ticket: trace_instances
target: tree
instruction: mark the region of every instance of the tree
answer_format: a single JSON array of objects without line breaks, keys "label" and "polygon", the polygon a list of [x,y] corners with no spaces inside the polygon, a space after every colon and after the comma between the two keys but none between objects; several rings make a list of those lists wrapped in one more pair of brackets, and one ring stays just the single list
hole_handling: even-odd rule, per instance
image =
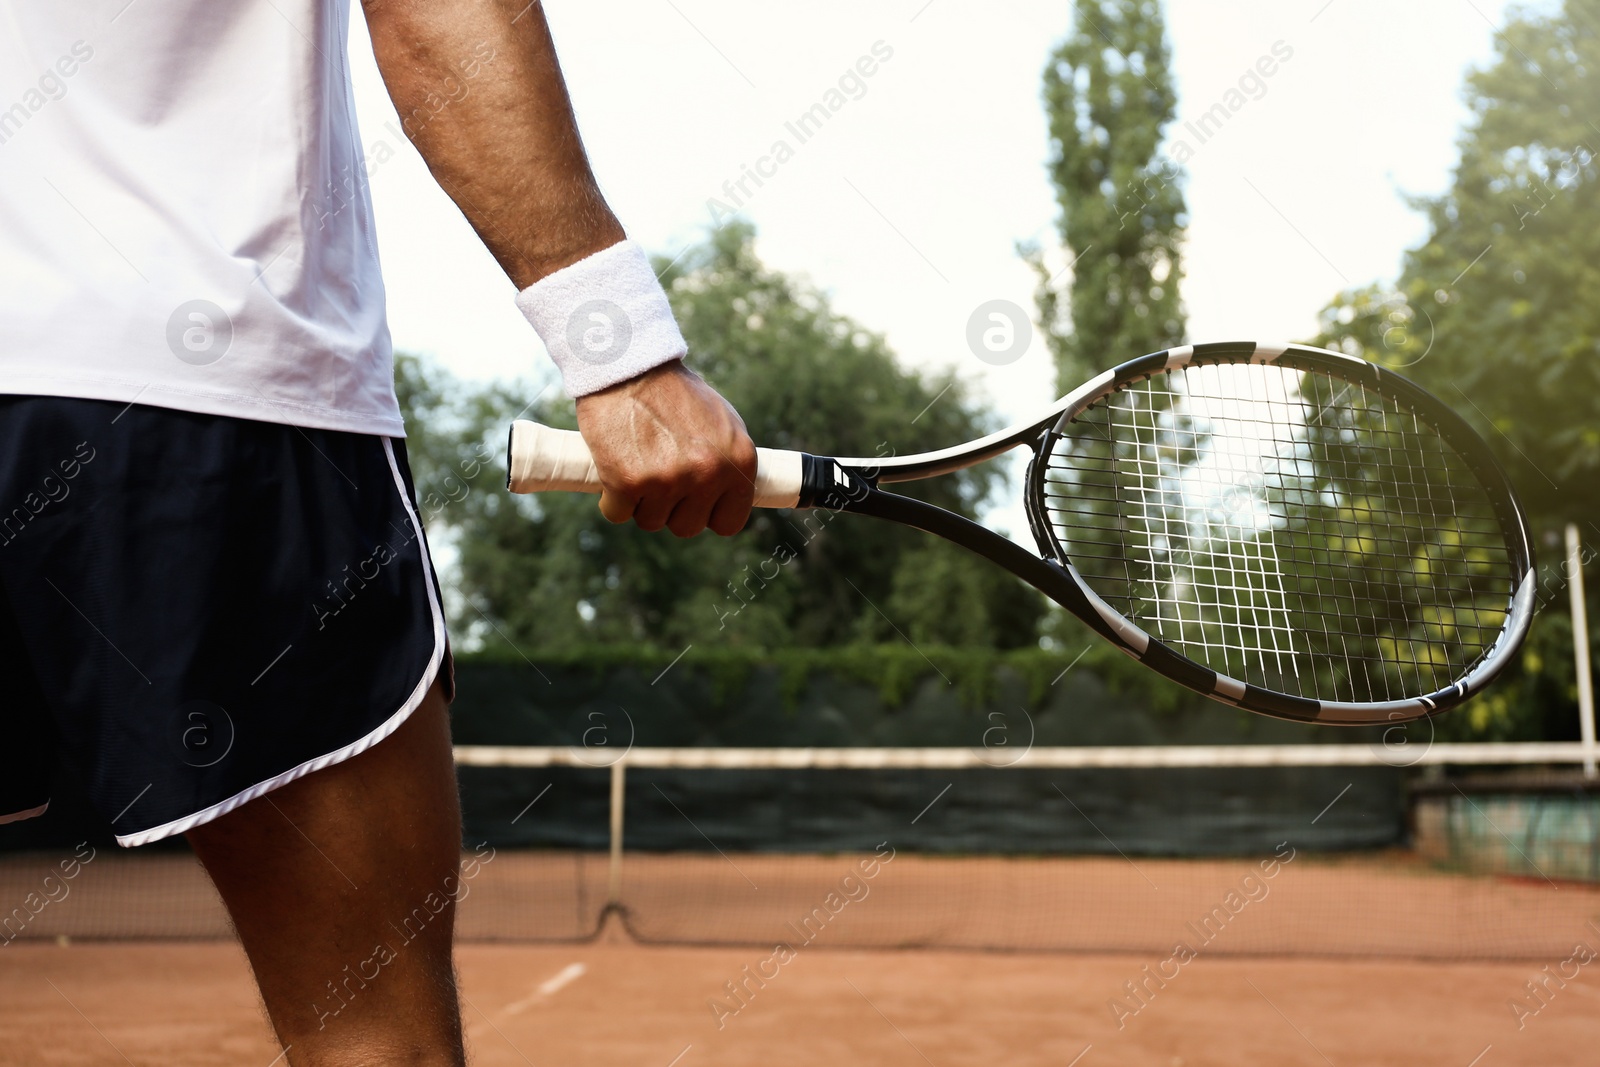
[{"label": "tree", "polygon": [[[1162,12],[1159,0],[1076,0],[1073,27],[1045,64],[1042,93],[1050,139],[1049,172],[1059,207],[1057,227],[1072,273],[1064,286],[1038,246],[1021,248],[1037,275],[1035,297],[1041,329],[1054,357],[1058,391],[1063,393],[1118,362],[1180,343],[1185,329],[1178,288],[1182,276],[1179,247],[1185,220],[1180,168],[1158,154],[1165,128],[1174,118],[1176,102]],[[1050,638],[1069,648],[1093,642],[1086,625],[1057,610],[1047,628]],[[1110,458],[1106,448],[1086,445],[1086,464]]]},{"label": "tree", "polygon": [[1600,127],[1600,0],[1568,0],[1558,14],[1518,14],[1499,36],[1495,61],[1468,78],[1467,95],[1473,114],[1460,140],[1460,161],[1445,194],[1416,202],[1429,221],[1428,238],[1408,253],[1395,289],[1373,286],[1340,294],[1323,313],[1320,343],[1387,364],[1429,388],[1473,423],[1507,468],[1543,548],[1541,598],[1555,602],[1537,621],[1519,675],[1471,709],[1488,727],[1536,729],[1550,736],[1572,733],[1571,633],[1565,622],[1559,529],[1568,521],[1578,522],[1591,546],[1600,547],[1600,235],[1593,221],[1600,216]]},{"label": "tree", "polygon": [[1073,30],[1057,48],[1045,68],[1043,93],[1051,141],[1050,175],[1060,210],[1058,229],[1073,264],[1069,291],[1057,286],[1038,249],[1024,249],[1039,276],[1036,298],[1041,324],[1056,361],[1058,387],[1063,392],[1112,364],[1180,343],[1186,326],[1178,289],[1181,278],[1179,249],[1186,215],[1178,167],[1158,155],[1164,127],[1174,119],[1176,102],[1160,0],[1077,0]]},{"label": "tree", "polygon": [[1505,462],[1530,513],[1547,529],[1569,520],[1589,525],[1588,536],[1600,538],[1600,493],[1593,488],[1600,471],[1600,233],[1593,221],[1600,213],[1600,130],[1591,123],[1600,113],[1600,0],[1568,0],[1562,12],[1547,16],[1523,15],[1506,26],[1495,62],[1468,77],[1467,93],[1473,116],[1460,141],[1461,158],[1450,189],[1437,198],[1418,200],[1429,220],[1430,236],[1408,253],[1395,291],[1372,287],[1342,294],[1323,314],[1323,341],[1387,363],[1432,389],[1474,422]]},{"label": "tree", "polygon": [[[506,424],[526,403],[512,386],[470,390],[414,360],[401,360],[402,397],[427,426],[413,437],[419,490],[444,502],[435,511],[459,552],[460,596],[477,638],[543,650],[596,643],[645,644],[675,650],[692,643],[808,647],[897,640],[1003,647],[1035,644],[1043,602],[1035,592],[966,553],[935,545],[922,533],[828,511],[756,512],[746,532],[727,540],[707,535],[687,541],[607,524],[591,499],[558,493],[538,498],[509,498],[498,462],[476,461],[486,448],[502,449]],[[717,229],[706,244],[660,269],[696,366],[740,410],[754,438],[764,446],[868,457],[927,450],[970,439],[992,429],[990,417],[949,375],[930,380],[900,367],[882,338],[831,310],[824,295],[760,264],[748,223]],[[928,500],[971,517],[990,492],[994,471],[977,468],[911,488]],[[537,403],[526,417],[573,426],[571,404]]]}]

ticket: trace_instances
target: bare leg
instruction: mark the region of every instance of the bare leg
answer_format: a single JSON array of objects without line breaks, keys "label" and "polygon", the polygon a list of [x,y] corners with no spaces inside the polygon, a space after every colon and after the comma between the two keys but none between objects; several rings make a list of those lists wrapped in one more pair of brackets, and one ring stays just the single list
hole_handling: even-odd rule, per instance
[{"label": "bare leg", "polygon": [[436,683],[422,704],[394,734],[359,756],[302,778],[187,834],[229,909],[274,1027],[293,1067],[339,1067],[377,1064],[458,1067],[465,1063],[451,952],[461,850],[460,817],[445,701]]}]

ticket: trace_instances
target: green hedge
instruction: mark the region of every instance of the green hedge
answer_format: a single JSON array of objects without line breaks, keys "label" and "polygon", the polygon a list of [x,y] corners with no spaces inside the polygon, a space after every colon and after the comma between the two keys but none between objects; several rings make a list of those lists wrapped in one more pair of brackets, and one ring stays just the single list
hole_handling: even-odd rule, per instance
[{"label": "green hedge", "polygon": [[899,645],[820,650],[745,651],[722,648],[675,650],[604,647],[528,659],[512,654],[462,656],[457,665],[458,698],[453,712],[459,744],[579,744],[588,730],[617,728],[637,745],[977,745],[996,742],[1048,744],[1277,743],[1351,742],[1380,736],[1376,731],[1320,728],[1265,718],[1211,701],[1173,685],[1109,647],[1093,647],[1080,658],[1037,650],[998,652]]},{"label": "green hedge", "polygon": [[947,679],[972,707],[992,701],[1002,676],[1008,674],[1026,680],[1026,700],[1035,705],[1045,700],[1053,683],[1067,670],[1096,675],[1112,689],[1167,712],[1211,703],[1147,670],[1108,645],[1089,646],[1081,656],[1033,649],[1003,651],[932,646],[918,649],[904,644],[812,649],[769,650],[734,647],[676,650],[639,646],[602,645],[538,655],[533,659],[512,650],[496,649],[456,657],[459,666],[495,665],[532,667],[601,674],[624,669],[661,672],[676,663],[710,680],[719,702],[743,689],[756,667],[775,669],[784,678],[783,692],[787,706],[794,708],[810,678],[825,674],[875,689],[886,705],[901,706],[920,684],[930,679]]}]

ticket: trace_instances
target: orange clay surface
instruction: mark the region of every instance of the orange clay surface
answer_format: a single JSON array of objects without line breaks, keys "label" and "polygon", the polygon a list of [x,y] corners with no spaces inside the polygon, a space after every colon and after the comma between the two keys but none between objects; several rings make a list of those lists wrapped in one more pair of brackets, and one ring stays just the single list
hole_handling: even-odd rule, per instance
[{"label": "orange clay surface", "polygon": [[[1191,962],[1119,1029],[1106,1003],[1152,959],[1139,955],[1013,954],[956,951],[803,949],[732,1015],[724,986],[770,954],[749,948],[640,947],[611,938],[588,944],[547,946],[465,945],[458,956],[473,1064],[680,1067],[857,1064],[913,1067],[1179,1065],[1470,1067],[1600,1063],[1600,965],[1585,967],[1520,1026],[1508,1003],[1538,968],[1532,963],[1447,963],[1204,956]],[[18,942],[0,948],[0,1065],[128,1065],[263,1067],[284,1062],[261,1013],[243,954],[229,942]],[[720,997],[726,1007],[720,1029],[709,1002]]]}]

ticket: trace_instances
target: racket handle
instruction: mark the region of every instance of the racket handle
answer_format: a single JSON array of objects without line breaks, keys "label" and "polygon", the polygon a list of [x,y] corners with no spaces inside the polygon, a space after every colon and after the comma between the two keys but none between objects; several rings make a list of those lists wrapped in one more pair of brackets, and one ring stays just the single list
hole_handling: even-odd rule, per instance
[{"label": "racket handle", "polygon": [[[516,493],[563,491],[597,494],[603,489],[588,446],[578,431],[554,429],[528,420],[518,420],[511,425],[507,462],[509,491]],[[754,506],[765,508],[792,508],[798,505],[802,484],[805,456],[800,452],[758,448]]]}]

